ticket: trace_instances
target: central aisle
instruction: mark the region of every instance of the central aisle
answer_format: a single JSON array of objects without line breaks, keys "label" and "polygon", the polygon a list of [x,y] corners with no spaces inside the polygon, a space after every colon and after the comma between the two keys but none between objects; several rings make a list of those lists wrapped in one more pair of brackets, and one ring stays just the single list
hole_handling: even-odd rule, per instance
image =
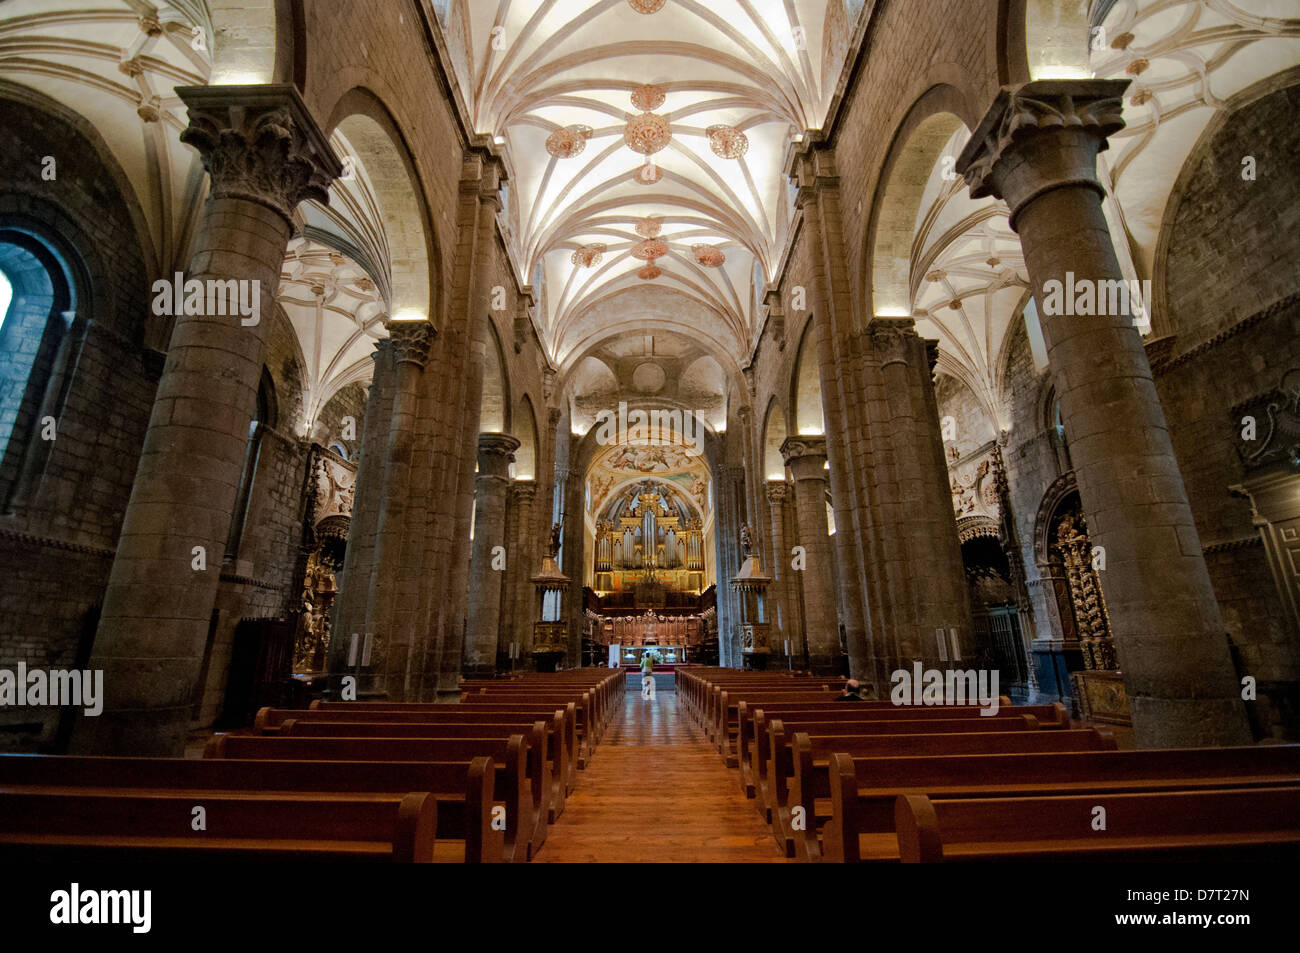
[{"label": "central aisle", "polygon": [[727,770],[717,752],[705,741],[702,733],[677,706],[677,694],[660,683],[655,700],[642,700],[638,679],[629,683],[624,711],[602,738],[587,769],[579,773],[578,786],[534,862],[781,862],[785,860],[752,803],[744,798],[735,773]]}]

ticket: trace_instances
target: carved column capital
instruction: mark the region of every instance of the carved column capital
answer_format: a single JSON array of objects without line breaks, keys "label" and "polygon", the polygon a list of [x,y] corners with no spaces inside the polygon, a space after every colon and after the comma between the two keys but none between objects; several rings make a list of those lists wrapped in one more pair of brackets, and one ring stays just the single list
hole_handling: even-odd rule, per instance
[{"label": "carved column capital", "polygon": [[425,321],[400,321],[390,323],[388,328],[390,345],[393,350],[396,363],[413,363],[422,370],[427,363],[435,332],[431,324]]},{"label": "carved column capital", "polygon": [[1105,195],[1095,173],[1096,155],[1108,148],[1108,137],[1124,128],[1123,96],[1131,80],[1043,80],[1003,88],[959,158],[956,168],[964,177],[974,198],[992,196],[1005,200],[1011,210],[1011,223],[1014,230],[1018,214],[1029,202],[1047,192],[1066,186],[1086,185]]},{"label": "carved column capital", "polygon": [[825,465],[827,458],[827,442],[824,435],[800,435],[787,438],[779,448],[785,463],[792,471],[796,481],[813,479],[826,481],[827,476]]},{"label": "carved column capital", "polygon": [[892,364],[898,363],[909,364],[909,351],[913,339],[919,340],[914,321],[910,318],[893,319],[883,318],[875,318],[868,327],[867,331],[882,369]]},{"label": "carved column capital", "polygon": [[509,464],[514,462],[514,452],[520,447],[520,441],[512,435],[500,433],[480,433],[478,439],[478,463],[479,477],[507,477]]},{"label": "carved column capital", "polygon": [[788,502],[792,493],[790,484],[783,480],[768,480],[766,483],[766,492],[769,502],[774,506],[779,506]]},{"label": "carved column capital", "polygon": [[530,504],[535,500],[537,492],[537,486],[535,481],[531,480],[517,480],[512,484],[511,491],[512,500],[516,505],[523,504]]},{"label": "carved column capital", "polygon": [[239,198],[265,205],[279,213],[291,223],[294,209],[307,198],[327,204],[330,185],[342,172],[341,164],[295,88],[287,83],[250,86],[177,87],[176,91],[188,108],[189,123],[180,140],[196,148],[211,178],[212,198]]}]

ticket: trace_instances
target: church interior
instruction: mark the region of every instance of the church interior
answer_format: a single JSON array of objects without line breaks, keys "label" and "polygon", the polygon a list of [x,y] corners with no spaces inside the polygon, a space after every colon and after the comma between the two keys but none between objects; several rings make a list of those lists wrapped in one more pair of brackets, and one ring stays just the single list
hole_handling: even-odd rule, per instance
[{"label": "church interior", "polygon": [[[1300,7],[1285,0],[5,0],[0,7],[0,386],[0,856],[35,865],[90,860],[817,863],[1292,860],[1300,855]],[[616,831],[667,802],[676,820]]]}]

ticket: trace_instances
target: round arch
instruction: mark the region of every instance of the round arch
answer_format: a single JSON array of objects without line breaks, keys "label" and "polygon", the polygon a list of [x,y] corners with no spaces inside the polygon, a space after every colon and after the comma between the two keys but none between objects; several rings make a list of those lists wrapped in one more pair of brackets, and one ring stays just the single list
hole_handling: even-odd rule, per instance
[{"label": "round arch", "polygon": [[912,106],[896,132],[877,185],[864,253],[868,257],[870,288],[867,297],[868,316],[905,317],[912,313],[912,248],[919,210],[934,168],[947,144],[960,129],[970,130],[968,105],[956,86],[942,83],[930,87]]},{"label": "round arch", "polygon": [[793,409],[793,420],[796,432],[800,434],[816,435],[825,433],[825,426],[819,366],[816,351],[814,321],[810,318],[806,323],[802,334],[791,380],[790,395],[790,404]]},{"label": "round arch", "polygon": [[524,393],[520,398],[514,418],[514,434],[521,444],[514,454],[513,476],[517,480],[535,480],[537,475],[538,435],[536,418],[530,396]]},{"label": "round arch", "polygon": [[440,260],[437,238],[424,197],[424,190],[402,130],[382,101],[372,91],[356,86],[338,100],[328,124],[327,135],[340,132],[354,151],[357,164],[364,169],[378,204],[386,242],[390,284],[389,315],[400,320],[430,320],[437,329],[443,325],[443,284],[435,270]]},{"label": "round arch", "polygon": [[783,456],[780,449],[788,435],[786,416],[775,396],[770,401],[763,431],[763,458],[764,478],[769,481],[784,481],[786,477],[786,470]]},{"label": "round arch", "polygon": [[488,319],[489,339],[485,350],[479,425],[478,433],[507,433],[511,431],[511,402],[503,350],[494,323]]}]

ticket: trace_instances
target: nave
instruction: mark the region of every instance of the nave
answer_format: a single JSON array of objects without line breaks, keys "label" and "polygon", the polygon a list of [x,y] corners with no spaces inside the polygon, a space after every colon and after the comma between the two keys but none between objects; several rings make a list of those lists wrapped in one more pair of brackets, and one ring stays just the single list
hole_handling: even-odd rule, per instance
[{"label": "nave", "polygon": [[679,697],[665,678],[654,699],[645,699],[630,681],[623,707],[563,816],[557,821],[535,862],[703,862],[748,863],[780,862],[784,859],[765,824],[743,797],[700,728],[680,708]]}]

